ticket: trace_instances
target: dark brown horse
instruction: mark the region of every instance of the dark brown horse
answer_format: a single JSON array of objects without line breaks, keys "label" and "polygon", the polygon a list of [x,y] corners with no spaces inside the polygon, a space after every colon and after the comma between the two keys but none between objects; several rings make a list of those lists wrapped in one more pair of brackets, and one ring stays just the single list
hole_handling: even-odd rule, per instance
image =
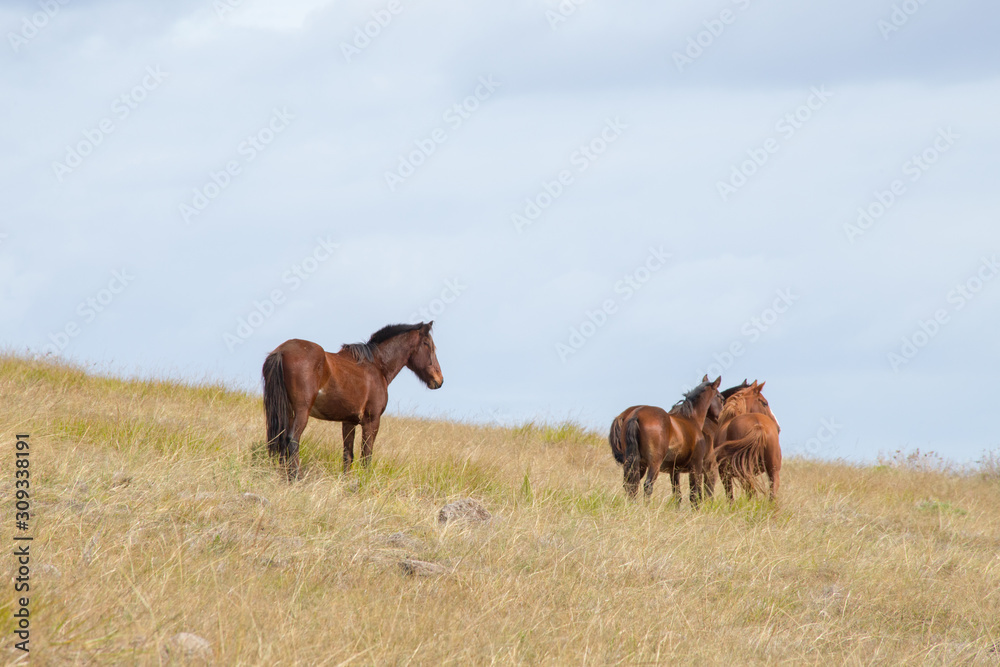
[{"label": "dark brown horse", "polygon": [[372,334],[368,342],[344,345],[338,353],[325,352],[317,343],[295,339],[286,341],[268,355],[263,365],[264,401],[269,453],[277,456],[286,467],[290,479],[299,476],[299,442],[309,417],[343,423],[343,469],[349,471],[353,461],[355,429],[360,424],[362,432],[361,464],[368,466],[383,413],[388,403],[387,386],[405,366],[431,389],[442,387],[443,379],[431,333],[432,322],[410,325],[399,324],[387,326]]},{"label": "dark brown horse", "polygon": [[718,389],[721,377],[713,381],[704,381],[685,395],[684,400],[670,413],[658,407],[644,406],[638,408],[629,416],[625,424],[624,481],[625,490],[631,498],[636,495],[640,478],[645,474],[644,492],[648,498],[660,471],[671,471],[671,477],[680,474],[674,469],[690,467],[697,483],[691,485],[691,501],[695,504],[700,500],[702,463],[707,452],[703,429],[705,420],[713,403],[721,410]]},{"label": "dark brown horse", "polygon": [[[625,445],[624,434],[624,425],[633,412],[643,406],[639,405],[630,407],[617,416],[612,423],[608,439],[614,458],[619,465],[623,465]],[[718,427],[718,419],[721,406],[716,402],[707,413],[703,431],[709,453],[714,442],[714,437]],[[683,472],[690,472],[690,470],[675,468],[676,473],[671,475],[673,495],[679,502],[680,498],[680,482],[679,475]],[[721,400],[724,401],[740,390],[750,386],[746,378],[741,384],[721,392]],[[708,478],[707,485],[708,495],[711,497],[715,484],[714,468],[706,464],[705,471]],[[684,403],[683,399],[671,408],[670,413],[676,413]],[[702,382],[708,381],[708,376],[704,375]]]},{"label": "dark brown horse", "polygon": [[[779,441],[780,426],[763,397],[761,397],[767,409],[765,414],[755,412],[732,416],[736,411],[730,411],[728,401],[724,409],[723,418],[716,438],[715,457],[726,493],[731,502],[734,498],[733,480],[739,480],[752,495],[757,491],[757,475],[766,473],[770,481],[770,499],[775,500],[780,484],[781,451]],[[757,394],[763,386],[762,382],[757,389]]]}]

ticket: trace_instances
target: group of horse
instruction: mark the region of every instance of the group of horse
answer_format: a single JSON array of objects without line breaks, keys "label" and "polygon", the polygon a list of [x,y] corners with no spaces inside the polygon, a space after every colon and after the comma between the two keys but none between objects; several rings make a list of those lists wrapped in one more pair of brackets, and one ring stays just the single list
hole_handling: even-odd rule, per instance
[{"label": "group of horse", "polygon": [[[287,340],[267,355],[263,366],[264,404],[268,452],[282,463],[289,480],[300,477],[299,441],[309,418],[342,422],[344,472],[349,472],[353,463],[356,428],[361,427],[361,465],[369,465],[382,414],[388,403],[388,385],[405,366],[432,390],[442,387],[443,378],[431,332],[433,322],[389,325],[374,333],[366,343],[345,344],[334,354],[315,343],[297,339]],[[781,458],[777,422],[761,392],[764,383],[744,384],[719,392],[720,378],[710,382],[707,377],[669,411],[654,406],[633,406],[617,416],[608,438],[616,461],[624,467],[624,487],[631,498],[636,496],[640,479],[645,475],[644,491],[648,498],[659,471],[670,473],[675,498],[680,499],[679,475],[686,471],[690,476],[691,502],[696,505],[705,493],[711,497],[718,473],[731,500],[736,479],[753,491],[755,478],[763,471],[769,475],[772,498],[777,493]]]},{"label": "group of horse", "polygon": [[698,386],[688,392],[668,411],[659,407],[644,405],[629,407],[612,421],[608,439],[614,458],[623,467],[625,492],[633,498],[637,495],[639,483],[644,475],[643,489],[647,499],[660,472],[669,473],[674,499],[681,500],[680,475],[688,472],[691,505],[696,507],[705,496],[712,497],[719,476],[730,501],[734,500],[734,482],[739,481],[751,495],[757,493],[759,474],[767,473],[770,497],[775,500],[780,484],[781,453],[778,436],[780,427],[762,391],[765,383],[743,381],[740,385],[719,392],[721,377],[711,382],[706,374]]}]

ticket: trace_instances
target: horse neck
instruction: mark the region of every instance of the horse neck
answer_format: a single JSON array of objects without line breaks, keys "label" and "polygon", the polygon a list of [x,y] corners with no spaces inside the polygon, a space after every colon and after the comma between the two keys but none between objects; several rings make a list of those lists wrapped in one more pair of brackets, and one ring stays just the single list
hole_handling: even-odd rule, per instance
[{"label": "horse neck", "polygon": [[375,364],[385,379],[387,384],[393,380],[406,364],[411,354],[413,345],[410,341],[411,336],[407,334],[394,337],[378,345],[374,354]]},{"label": "horse neck", "polygon": [[693,413],[693,419],[700,428],[703,428],[706,421],[708,412],[711,402],[711,397],[706,398],[703,394],[699,399],[697,403],[695,403]]}]

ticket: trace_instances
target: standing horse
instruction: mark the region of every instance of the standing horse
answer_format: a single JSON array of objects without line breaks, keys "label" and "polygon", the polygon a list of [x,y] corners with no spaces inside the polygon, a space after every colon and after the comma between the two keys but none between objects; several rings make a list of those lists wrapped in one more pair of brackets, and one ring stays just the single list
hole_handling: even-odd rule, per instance
[{"label": "standing horse", "polygon": [[749,493],[753,494],[757,491],[756,476],[765,471],[769,477],[771,499],[775,500],[780,484],[781,451],[779,441],[780,425],[762,396],[766,410],[765,414],[755,413],[733,415],[736,411],[728,411],[729,405],[727,401],[723,414],[732,418],[722,420],[716,440],[715,456],[726,493],[730,501],[734,500],[733,480],[737,479],[745,485]]},{"label": "standing horse", "polygon": [[[617,416],[612,423],[608,438],[614,459],[620,465],[624,464],[625,441],[623,436],[625,423],[635,410],[646,406],[639,405],[630,407]],[[708,452],[710,453],[718,425],[718,418],[722,407],[713,401],[706,418],[703,430]],[[746,378],[741,384],[720,392],[721,400],[724,401],[737,392],[750,386]],[[680,486],[679,473],[692,471],[677,469],[678,474],[671,476],[673,495],[680,501]],[[715,481],[711,465],[707,464],[704,469],[709,474],[708,495],[711,496],[714,489]],[[683,404],[683,400],[671,407],[670,414],[676,413]],[[708,376],[704,375],[702,382],[708,381]]]},{"label": "standing horse", "polygon": [[405,366],[431,389],[442,387],[443,379],[431,333],[432,322],[411,325],[401,324],[387,326],[374,333],[366,343],[346,344],[336,353],[325,352],[317,343],[295,339],[286,341],[268,355],[263,365],[264,401],[269,452],[285,464],[290,479],[299,477],[299,442],[309,417],[343,423],[343,469],[348,472],[353,462],[355,429],[360,424],[362,432],[361,464],[365,467],[369,464],[381,417],[388,403],[387,386]]},{"label": "standing horse", "polygon": [[[705,439],[702,431],[706,417],[713,402],[718,404],[718,387],[721,381],[721,377],[713,381],[704,381],[686,395],[673,414],[657,407],[643,406],[635,410],[625,424],[624,485],[629,497],[635,497],[639,481],[645,473],[644,492],[648,498],[659,472],[670,470],[672,476],[679,474],[675,469],[692,463],[694,467],[692,473],[700,478],[702,470],[699,460],[705,455]],[[691,500],[696,504],[700,498],[700,483],[691,486]]]},{"label": "standing horse", "polygon": [[[761,393],[765,383],[758,384],[756,379],[753,384],[738,388],[726,398],[725,405],[717,420],[707,418],[704,430],[707,439],[711,435],[710,453],[705,464],[707,494],[710,498],[714,493],[716,482],[717,462],[715,452],[716,448],[719,443],[717,436],[720,428],[732,419],[743,414],[754,413],[764,414],[777,421],[769,406],[767,399]],[[723,482],[724,487],[731,478],[724,478]],[[728,492],[731,487],[726,487]]]}]

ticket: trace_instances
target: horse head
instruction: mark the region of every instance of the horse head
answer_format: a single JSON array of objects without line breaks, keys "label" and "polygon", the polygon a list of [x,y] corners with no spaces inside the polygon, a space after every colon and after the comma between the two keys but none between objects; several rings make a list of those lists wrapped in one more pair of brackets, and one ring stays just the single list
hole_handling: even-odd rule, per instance
[{"label": "horse head", "polygon": [[443,375],[436,354],[436,347],[431,335],[432,321],[420,325],[415,331],[417,338],[406,363],[406,367],[410,369],[423,382],[431,389],[439,389],[443,383]]}]

